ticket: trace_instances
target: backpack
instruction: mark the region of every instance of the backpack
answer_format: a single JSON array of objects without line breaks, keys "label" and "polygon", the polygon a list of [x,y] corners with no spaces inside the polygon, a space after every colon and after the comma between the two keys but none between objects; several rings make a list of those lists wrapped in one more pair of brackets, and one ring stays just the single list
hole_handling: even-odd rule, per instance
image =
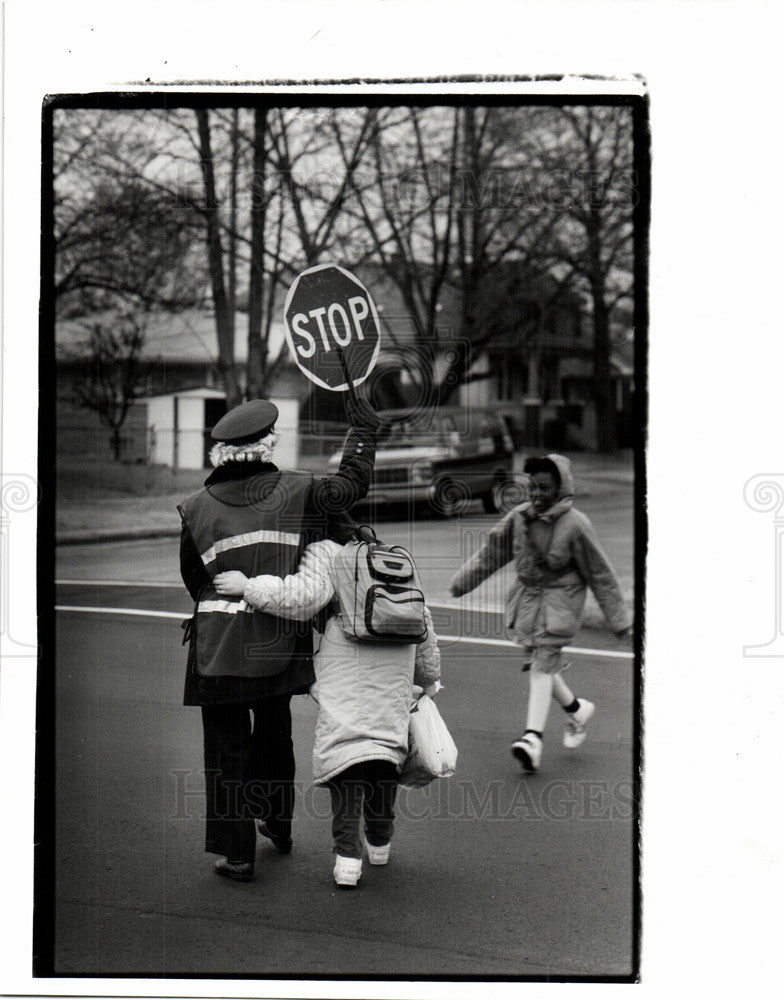
[{"label": "backpack", "polygon": [[419,643],[426,639],[427,629],[424,613],[424,596],[412,557],[406,549],[397,545],[388,546],[378,541],[372,531],[363,526],[358,538],[345,544],[333,559],[333,572],[343,631],[348,637],[360,642]]}]

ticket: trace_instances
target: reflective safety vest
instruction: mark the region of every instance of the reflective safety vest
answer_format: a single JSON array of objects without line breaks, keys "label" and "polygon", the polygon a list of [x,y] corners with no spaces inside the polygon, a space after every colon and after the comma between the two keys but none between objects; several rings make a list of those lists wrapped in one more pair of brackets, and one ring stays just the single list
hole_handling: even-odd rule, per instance
[{"label": "reflective safety vest", "polygon": [[[239,570],[250,578],[266,573],[282,577],[296,572],[304,547],[302,527],[305,504],[313,479],[306,473],[281,472],[222,482],[205,487],[184,501],[178,508],[196,546],[211,581],[222,571]],[[255,610],[244,599],[220,597],[211,583],[201,591],[195,610],[191,639],[196,645],[196,671],[203,676],[265,677],[281,673],[290,663],[294,654],[307,655],[311,649],[311,623],[284,620]]]}]

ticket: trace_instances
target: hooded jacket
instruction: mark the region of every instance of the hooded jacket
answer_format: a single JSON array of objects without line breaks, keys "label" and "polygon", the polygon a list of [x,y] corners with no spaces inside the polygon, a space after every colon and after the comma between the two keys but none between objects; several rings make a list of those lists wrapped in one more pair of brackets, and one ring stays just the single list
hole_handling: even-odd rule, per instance
[{"label": "hooded jacket", "polygon": [[[440,678],[440,656],[430,614],[426,608],[427,636],[422,644],[359,643],[350,639],[342,630],[339,613],[330,616],[314,661],[316,681],[310,691],[319,705],[313,754],[313,773],[315,784],[325,783],[351,765],[370,760],[388,760],[400,769],[407,755],[410,705],[413,699],[413,683],[428,686]],[[327,539],[307,546],[297,572],[284,578],[266,575],[249,580],[244,593],[245,601],[267,613],[287,619],[308,620],[333,600],[335,593],[332,561],[341,546]]]},{"label": "hooded jacket", "polygon": [[553,453],[547,456],[558,469],[561,482],[557,500],[539,515],[529,501],[517,506],[493,527],[487,540],[458,572],[452,582],[452,593],[457,597],[472,590],[513,559],[517,578],[507,597],[505,625],[512,638],[521,644],[563,646],[573,638],[580,626],[588,587],[592,590],[611,630],[617,634],[632,625],[631,614],[624,601],[618,580],[588,518],[573,507],[574,483],[569,459]]}]

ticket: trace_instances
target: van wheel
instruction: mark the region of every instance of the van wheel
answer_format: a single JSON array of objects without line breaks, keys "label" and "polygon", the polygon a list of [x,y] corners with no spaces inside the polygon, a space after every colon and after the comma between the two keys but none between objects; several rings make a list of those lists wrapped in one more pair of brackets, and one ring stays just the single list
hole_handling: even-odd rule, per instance
[{"label": "van wheel", "polygon": [[466,486],[458,481],[446,479],[437,484],[432,502],[435,511],[443,517],[453,517],[463,512],[471,498]]}]

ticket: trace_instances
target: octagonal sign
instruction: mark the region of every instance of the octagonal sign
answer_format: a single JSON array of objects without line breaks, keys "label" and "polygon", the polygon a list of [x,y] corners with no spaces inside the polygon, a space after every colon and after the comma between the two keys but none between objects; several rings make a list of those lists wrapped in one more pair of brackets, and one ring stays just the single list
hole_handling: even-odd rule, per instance
[{"label": "octagonal sign", "polygon": [[371,296],[361,281],[344,268],[334,264],[321,264],[305,270],[296,278],[289,291],[284,306],[284,317],[287,342],[297,365],[310,380],[323,388],[334,391],[349,391],[349,378],[353,385],[359,385],[366,379],[375,365],[380,348],[380,332],[377,311]]}]

